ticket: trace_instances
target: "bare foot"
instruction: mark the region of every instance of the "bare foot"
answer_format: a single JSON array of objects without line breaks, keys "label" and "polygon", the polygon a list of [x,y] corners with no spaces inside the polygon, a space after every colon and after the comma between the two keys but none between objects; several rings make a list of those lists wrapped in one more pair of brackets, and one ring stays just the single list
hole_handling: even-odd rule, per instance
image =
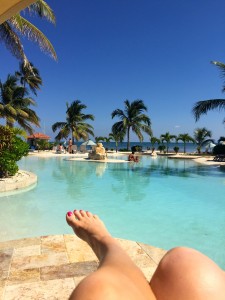
[{"label": "bare foot", "polygon": [[72,227],[76,235],[83,240],[87,242],[100,260],[102,259],[105,253],[105,249],[104,245],[109,242],[116,242],[111,236],[107,230],[104,224],[97,215],[93,215],[92,213],[83,211],[83,210],[77,211],[79,210],[74,210],[74,212],[68,212],[66,216],[67,223]]}]

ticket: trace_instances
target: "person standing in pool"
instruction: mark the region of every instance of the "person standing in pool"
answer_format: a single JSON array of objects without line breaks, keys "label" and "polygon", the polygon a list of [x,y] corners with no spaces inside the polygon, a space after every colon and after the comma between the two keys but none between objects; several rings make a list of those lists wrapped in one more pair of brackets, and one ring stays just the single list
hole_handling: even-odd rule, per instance
[{"label": "person standing in pool", "polygon": [[99,217],[89,212],[74,210],[74,212],[68,212],[66,216],[67,223],[71,226],[76,235],[83,240],[88,243],[99,259],[99,266],[97,270],[82,280],[71,294],[70,300],[157,300],[225,300],[225,272],[220,269],[215,263],[206,256],[193,249],[182,247],[175,248],[167,252],[160,262],[150,282],[148,282],[141,271],[132,261],[116,240],[112,237]]},{"label": "person standing in pool", "polygon": [[72,152],[72,140],[70,137],[68,144],[68,151],[70,155]]}]

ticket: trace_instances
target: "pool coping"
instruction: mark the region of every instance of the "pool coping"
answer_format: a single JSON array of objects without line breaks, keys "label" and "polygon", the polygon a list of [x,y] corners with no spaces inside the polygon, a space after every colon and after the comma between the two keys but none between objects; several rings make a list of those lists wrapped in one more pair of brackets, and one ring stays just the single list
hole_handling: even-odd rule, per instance
[{"label": "pool coping", "polygon": [[[28,299],[32,300],[41,299],[68,299],[72,291],[82,279],[97,269],[98,264],[98,260],[91,248],[83,241],[74,235],[64,234],[66,235],[52,235],[1,242],[0,243],[0,299],[4,300],[21,299]],[[134,262],[142,271],[149,282],[159,262],[166,252],[165,250],[141,243],[133,241],[121,239],[117,239],[120,244]]]},{"label": "pool coping", "polygon": [[21,190],[36,184],[38,179],[36,174],[34,174],[34,173],[22,170],[20,170],[13,176],[8,177],[10,178],[0,178],[0,194],[3,194],[4,196],[4,193],[11,191]]}]

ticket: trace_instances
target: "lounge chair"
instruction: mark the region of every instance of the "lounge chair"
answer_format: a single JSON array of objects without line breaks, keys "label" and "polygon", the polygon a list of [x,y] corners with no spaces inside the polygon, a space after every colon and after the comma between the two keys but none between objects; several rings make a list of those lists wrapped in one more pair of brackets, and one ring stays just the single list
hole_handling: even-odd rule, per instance
[{"label": "lounge chair", "polygon": [[77,145],[72,145],[72,148],[71,149],[73,154],[76,153],[77,153]]},{"label": "lounge chair", "polygon": [[218,154],[220,155],[216,155],[213,160],[214,161],[221,162],[225,162],[225,154]]},{"label": "lounge chair", "polygon": [[80,152],[83,153],[87,153],[87,150],[85,145],[80,145]]}]

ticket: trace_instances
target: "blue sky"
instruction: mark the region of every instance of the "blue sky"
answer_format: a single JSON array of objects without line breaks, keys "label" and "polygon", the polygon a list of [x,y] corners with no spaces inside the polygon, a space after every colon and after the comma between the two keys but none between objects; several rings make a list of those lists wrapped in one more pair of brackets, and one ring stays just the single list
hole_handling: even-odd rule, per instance
[{"label": "blue sky", "polygon": [[[92,113],[95,117],[95,122],[90,121],[94,128],[95,136],[107,136],[111,131],[111,125],[119,119],[111,119],[111,112],[117,108],[124,108],[124,100],[142,99],[148,108],[148,114],[152,122],[153,135],[158,137],[168,131],[172,134],[187,133],[192,135],[195,128],[204,126],[211,130],[215,139],[225,135],[225,127],[222,123],[224,116],[224,112],[211,112],[204,116],[196,124],[191,112],[195,101],[225,97],[221,92],[223,81],[219,70],[209,62],[214,59],[225,63],[225,2],[221,0],[169,0],[87,0],[61,1],[45,0],[54,10],[57,20],[56,26],[32,17],[32,22],[38,26],[51,41],[58,55],[58,61],[56,62],[40,51],[37,45],[24,41],[25,52],[30,60],[39,70],[44,84],[36,99],[37,105],[35,109],[41,120],[42,128],[35,131],[44,131],[54,139],[55,134],[51,129],[52,124],[58,121],[65,121],[66,102],[71,102],[78,99],[88,106],[84,113]],[[18,61],[6,50],[4,45],[0,44],[1,58],[0,79],[4,81],[7,75],[18,69]],[[132,135],[132,140],[137,141],[136,137]],[[145,142],[150,140],[145,136]]]}]

